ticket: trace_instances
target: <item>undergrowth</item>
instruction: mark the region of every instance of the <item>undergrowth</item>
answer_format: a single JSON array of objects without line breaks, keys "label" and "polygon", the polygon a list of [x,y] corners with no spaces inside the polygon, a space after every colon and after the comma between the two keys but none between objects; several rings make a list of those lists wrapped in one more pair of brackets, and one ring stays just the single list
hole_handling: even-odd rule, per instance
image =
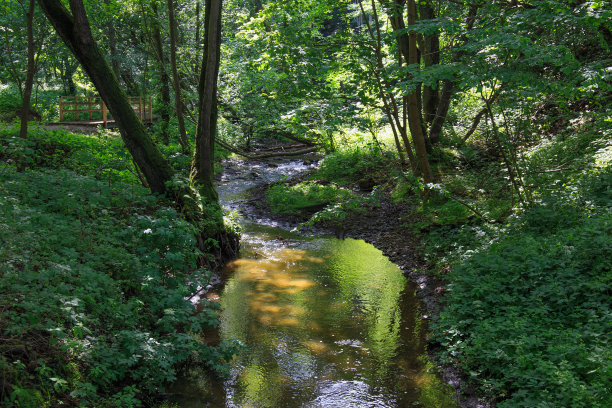
[{"label": "undergrowth", "polygon": [[164,199],[152,195],[136,182],[131,163],[117,147],[116,136],[87,136],[34,130],[25,145],[12,138],[12,130],[0,130],[0,156],[9,162],[21,153],[28,158],[28,170],[19,173],[9,164],[0,165],[0,309],[2,316],[0,323],[0,406],[19,407],[91,406],[96,407],[133,407],[151,404],[151,399],[176,377],[177,370],[186,362],[201,362],[224,374],[228,369],[226,363],[236,349],[233,344],[209,345],[202,341],[202,329],[218,325],[216,306],[213,302],[197,314],[188,298],[199,286],[208,283],[208,272],[196,266],[195,230]]},{"label": "undergrowth", "polygon": [[379,204],[378,187],[389,180],[389,175],[393,168],[394,159],[392,154],[370,147],[366,148],[359,146],[340,150],[326,156],[306,180],[296,183],[281,182],[269,188],[266,197],[273,212],[285,214],[302,215],[310,218],[302,225],[311,226],[315,224],[340,223],[351,213],[360,213]]},{"label": "undergrowth", "polygon": [[346,199],[353,196],[351,190],[333,185],[322,185],[310,182],[302,182],[295,184],[277,184],[269,188],[267,192],[267,199],[269,200],[273,212],[285,214],[299,214],[303,212],[312,212],[324,208],[329,204],[338,200]]},{"label": "undergrowth", "polygon": [[570,189],[548,197],[515,219],[501,236],[483,250],[476,251],[454,267],[448,277],[447,306],[434,326],[439,341],[444,347],[443,357],[448,363],[456,362],[479,384],[492,395],[502,399],[498,407],[608,407],[612,405],[612,340],[609,329],[612,324],[612,309],[609,302],[612,280],[612,189],[612,171],[609,169],[585,178]]},{"label": "undergrowth", "polygon": [[[443,186],[448,193],[477,209],[485,218],[469,213],[450,198],[432,197],[425,203],[416,205],[411,226],[424,234],[424,254],[430,267],[447,282],[447,293],[443,300],[445,307],[432,328],[441,347],[441,361],[459,366],[472,382],[497,401],[499,408],[540,407],[607,407],[612,405],[611,335],[612,313],[609,300],[612,287],[612,189],[612,159],[609,126],[603,126],[605,115],[590,121],[579,122],[521,150],[520,157],[528,202],[520,205],[508,187],[509,181],[501,170],[496,177],[494,170],[500,161],[483,159],[484,154],[472,155],[471,151],[478,148],[478,141],[465,148],[458,149],[446,161],[446,169],[461,169],[443,175]],[[408,189],[404,187],[396,195],[409,199]]]}]

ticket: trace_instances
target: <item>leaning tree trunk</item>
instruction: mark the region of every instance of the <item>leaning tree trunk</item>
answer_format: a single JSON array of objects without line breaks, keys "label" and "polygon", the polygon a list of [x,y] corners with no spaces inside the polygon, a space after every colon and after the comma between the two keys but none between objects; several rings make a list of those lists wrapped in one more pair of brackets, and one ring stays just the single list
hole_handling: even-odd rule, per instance
[{"label": "leaning tree trunk", "polygon": [[217,196],[213,187],[214,159],[214,146],[218,114],[217,93],[217,81],[220,59],[221,25],[221,18],[222,0],[210,0],[206,3],[205,14],[205,20],[206,40],[204,48],[201,74],[199,86],[200,99],[199,104],[199,118],[197,126],[194,158],[192,174],[199,184],[204,197],[210,201],[217,201]]},{"label": "leaning tree trunk", "polygon": [[172,177],[174,173],[170,165],[153,142],[144,126],[132,108],[125,93],[120,86],[117,79],[108,63],[93,38],[82,0],[70,0],[70,7],[72,14],[66,9],[61,0],[38,0],[42,9],[57,32],[82,65],[115,119],[125,144],[153,192],[166,193],[166,184]]},{"label": "leaning tree trunk", "polygon": [[[166,184],[174,175],[174,171],[153,142],[145,128],[129,104],[127,96],[120,86],[111,68],[93,39],[82,0],[70,0],[71,14],[62,3],[62,0],[38,0],[39,4],[58,33],[80,62],[116,120],[125,144],[153,192],[169,194],[174,192],[174,199],[187,220],[193,224],[199,232],[197,236],[198,248],[203,254],[213,254],[214,261],[202,255],[199,262],[202,266],[217,265],[235,255],[238,248],[238,237],[227,231],[224,227],[218,201],[213,202],[211,207],[201,208],[197,194],[191,189],[170,189]],[[211,182],[210,187],[214,193],[214,188]]]},{"label": "leaning tree trunk", "polygon": [[[26,15],[27,25],[27,72],[23,96],[21,112],[20,137],[25,139],[27,136],[27,128],[30,109],[30,102],[34,79],[35,69],[34,47],[35,48],[33,33],[33,21],[35,1],[34,0],[30,0],[28,11]],[[21,161],[18,165],[18,171],[23,171],[26,165],[25,161]]]}]

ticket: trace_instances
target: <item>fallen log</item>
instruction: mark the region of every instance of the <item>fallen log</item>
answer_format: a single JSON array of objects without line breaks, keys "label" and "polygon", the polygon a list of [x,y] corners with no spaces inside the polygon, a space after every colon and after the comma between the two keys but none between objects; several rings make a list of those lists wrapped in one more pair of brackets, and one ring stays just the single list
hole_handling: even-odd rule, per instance
[{"label": "fallen log", "polygon": [[296,149],[284,151],[262,153],[260,154],[253,154],[247,153],[239,149],[234,147],[220,139],[216,137],[215,141],[217,144],[231,152],[249,159],[255,160],[259,160],[276,157],[291,157],[298,156],[314,152],[318,150],[315,146],[308,147],[301,149]]}]

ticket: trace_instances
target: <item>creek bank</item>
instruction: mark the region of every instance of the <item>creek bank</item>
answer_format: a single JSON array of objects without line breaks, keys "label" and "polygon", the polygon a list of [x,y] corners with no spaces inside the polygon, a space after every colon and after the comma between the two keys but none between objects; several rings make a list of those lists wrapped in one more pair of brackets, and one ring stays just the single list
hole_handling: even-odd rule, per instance
[{"label": "creek bank", "polygon": [[[442,308],[446,281],[428,272],[426,264],[419,251],[420,240],[411,228],[410,221],[405,216],[412,211],[408,203],[397,203],[391,200],[389,192],[382,192],[380,205],[362,214],[350,212],[340,225],[327,223],[300,229],[304,234],[332,234],[341,239],[348,238],[361,239],[377,248],[403,271],[405,275],[417,284],[417,294],[422,301],[427,312],[424,318],[429,321],[432,316],[437,316]],[[428,352],[432,360],[436,362],[443,379],[455,389],[457,401],[461,408],[495,408],[494,401],[483,398],[476,389],[469,384],[467,377],[459,367],[440,364],[436,355],[441,346],[430,341]],[[275,225],[285,229],[291,229],[308,220],[312,214],[289,215],[273,213],[266,199],[266,193],[272,182],[251,190],[250,198],[244,201],[240,210],[245,217],[257,220],[271,220]],[[292,184],[305,180],[311,174],[311,170],[283,180]]]}]

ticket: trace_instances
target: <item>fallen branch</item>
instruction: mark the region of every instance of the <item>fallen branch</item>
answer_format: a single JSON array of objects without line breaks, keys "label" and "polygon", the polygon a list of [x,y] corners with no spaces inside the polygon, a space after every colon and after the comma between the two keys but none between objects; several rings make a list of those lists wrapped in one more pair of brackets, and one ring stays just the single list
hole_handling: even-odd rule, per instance
[{"label": "fallen branch", "polygon": [[[485,107],[479,111],[473,120],[472,126],[466,134],[462,139],[460,143],[460,146],[464,144],[475,131],[477,128],[483,116],[488,112],[488,108]],[[499,88],[495,90],[495,91],[488,100],[487,105],[494,102],[500,94],[500,92],[504,86],[503,83]]]},{"label": "fallen branch", "polygon": [[223,141],[216,137],[215,141],[217,144],[231,152],[249,159],[255,160],[259,160],[268,158],[279,157],[289,157],[298,156],[310,153],[317,151],[317,147],[312,146],[302,149],[286,151],[277,152],[273,152],[258,154],[250,154],[238,149]]},{"label": "fallen branch", "polygon": [[469,130],[462,139],[459,145],[463,145],[475,131],[477,128],[482,118],[487,112],[487,108],[484,108],[474,117],[473,122],[471,127]]}]

